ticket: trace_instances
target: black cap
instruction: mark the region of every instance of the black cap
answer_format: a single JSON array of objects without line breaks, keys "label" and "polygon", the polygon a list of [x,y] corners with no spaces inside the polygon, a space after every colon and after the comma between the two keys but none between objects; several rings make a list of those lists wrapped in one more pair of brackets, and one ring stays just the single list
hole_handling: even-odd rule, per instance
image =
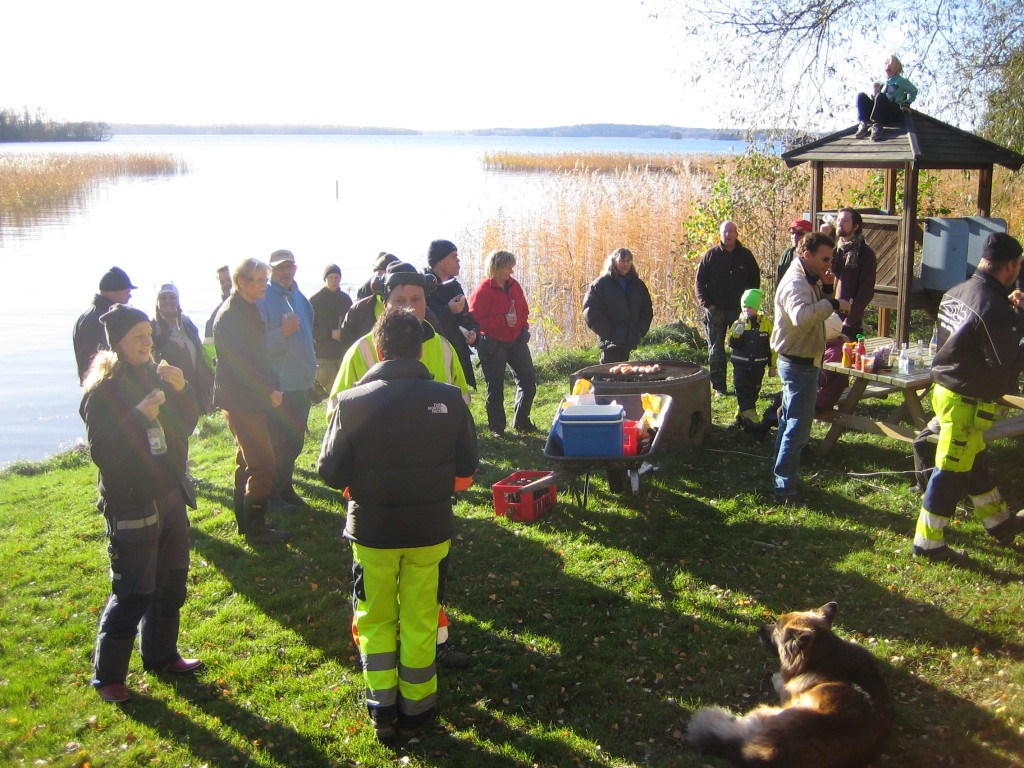
[{"label": "black cap", "polygon": [[339,266],[333,263],[326,266],[323,275],[323,280],[326,280],[329,275],[334,274],[341,276],[341,270]]},{"label": "black cap", "polygon": [[1022,254],[1022,246],[1016,239],[1005,233],[996,232],[989,235],[982,249],[981,258],[991,262],[1000,262],[1017,260]]},{"label": "black cap", "polygon": [[385,252],[381,252],[373,264],[373,271],[377,272],[386,269],[391,264],[399,261],[398,257],[392,254]]},{"label": "black cap", "polygon": [[125,271],[118,267],[114,266],[109,269],[103,276],[100,281],[99,286],[99,291],[119,291],[131,289],[138,289],[131,282]]},{"label": "black cap", "polygon": [[457,250],[455,244],[447,240],[436,240],[431,242],[428,251],[427,260],[430,268]]}]

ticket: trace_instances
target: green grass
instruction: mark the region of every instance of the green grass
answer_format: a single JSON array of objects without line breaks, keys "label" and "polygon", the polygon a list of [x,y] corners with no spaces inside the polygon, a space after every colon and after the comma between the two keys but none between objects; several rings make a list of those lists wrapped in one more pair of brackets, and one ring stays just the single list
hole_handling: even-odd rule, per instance
[{"label": "green grass", "polygon": [[[469,670],[440,672],[442,723],[416,741],[385,747],[374,740],[363,709],[361,680],[350,639],[350,552],[339,534],[344,522],[342,501],[314,475],[323,411],[313,411],[311,437],[298,466],[298,488],[311,504],[286,522],[296,537],[287,548],[257,553],[236,536],[230,506],[233,445],[219,416],[204,421],[192,443],[201,507],[192,516],[193,559],[180,641],[182,653],[203,657],[207,667],[194,678],[172,679],[143,673],[136,655],[128,681],[136,696],[122,708],[103,704],[89,686],[96,622],[108,591],[102,521],[95,509],[94,468],[79,456],[67,455],[42,466],[19,465],[0,476],[0,710],[0,764],[16,766],[501,766],[720,766],[686,747],[682,736],[692,710],[713,703],[742,710],[771,700],[769,678],[776,667],[755,640],[755,629],[776,613],[839,601],[838,633],[867,646],[878,658],[895,699],[898,722],[882,766],[1011,766],[1024,756],[1024,596],[1021,554],[995,547],[962,509],[949,531],[950,540],[970,550],[976,566],[964,571],[915,563],[908,553],[919,499],[909,486],[910,446],[874,436],[847,433],[827,458],[808,457],[801,471],[807,503],[794,509],[772,506],[768,480],[771,448],[728,426],[735,403],[731,398],[714,401],[714,429],[702,449],[661,456],[639,499],[609,493],[602,477],[594,482],[588,511],[574,507],[563,483],[558,508],[534,526],[494,519],[489,486],[517,468],[544,468],[541,437],[494,439],[482,429],[480,481],[459,499],[448,593],[455,642],[475,656]],[[544,368],[534,420],[546,422],[568,385],[567,372],[597,359],[594,350],[561,354]],[[1021,505],[1020,446],[1006,441],[993,447],[995,473],[1006,496]],[[673,345],[674,332],[664,331],[649,356],[701,356]],[[482,424],[482,391],[472,407]]]}]

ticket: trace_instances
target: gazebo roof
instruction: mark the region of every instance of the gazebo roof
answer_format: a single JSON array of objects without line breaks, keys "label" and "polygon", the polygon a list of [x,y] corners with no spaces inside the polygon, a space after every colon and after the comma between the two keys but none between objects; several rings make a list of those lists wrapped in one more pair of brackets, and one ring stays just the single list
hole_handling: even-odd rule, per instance
[{"label": "gazebo roof", "polygon": [[912,110],[904,114],[904,123],[884,128],[880,141],[854,138],[856,125],[783,153],[781,158],[791,167],[807,162],[819,162],[832,167],[886,168],[901,168],[907,163],[913,163],[920,169],[971,169],[988,168],[997,164],[1016,172],[1024,163],[1024,156],[1018,153],[917,111]]}]

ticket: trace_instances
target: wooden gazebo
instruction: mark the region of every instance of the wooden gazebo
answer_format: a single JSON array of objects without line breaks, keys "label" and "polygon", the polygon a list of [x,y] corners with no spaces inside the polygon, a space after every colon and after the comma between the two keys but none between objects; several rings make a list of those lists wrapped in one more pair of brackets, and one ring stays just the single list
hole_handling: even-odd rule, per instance
[{"label": "wooden gazebo", "polygon": [[[811,163],[810,214],[812,223],[819,220],[822,207],[825,168],[844,168],[886,169],[883,207],[880,211],[862,212],[864,236],[879,258],[873,305],[879,308],[879,331],[888,332],[890,310],[897,310],[896,339],[899,344],[909,340],[910,309],[927,305],[923,295],[914,291],[915,243],[919,241],[921,228],[917,219],[919,172],[928,169],[978,170],[977,216],[991,216],[993,169],[996,163],[1016,172],[1024,163],[1024,156],[917,111],[910,111],[904,114],[903,124],[887,127],[879,141],[854,138],[856,125],[783,153],[784,160],[790,168],[806,162]],[[904,170],[903,215],[896,213],[898,170]]]}]

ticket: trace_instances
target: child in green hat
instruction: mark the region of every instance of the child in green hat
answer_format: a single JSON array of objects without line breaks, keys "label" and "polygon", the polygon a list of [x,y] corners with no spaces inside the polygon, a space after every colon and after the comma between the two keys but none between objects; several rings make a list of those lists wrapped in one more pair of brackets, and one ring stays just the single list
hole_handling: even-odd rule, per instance
[{"label": "child in green hat", "polygon": [[775,376],[776,354],[771,350],[769,342],[772,330],[772,321],[759,313],[763,292],[759,289],[748,289],[741,296],[741,315],[734,325],[728,341],[732,351],[733,379],[738,405],[735,423],[747,431],[759,421],[756,406],[763,380],[766,367],[770,367],[770,375]]}]

